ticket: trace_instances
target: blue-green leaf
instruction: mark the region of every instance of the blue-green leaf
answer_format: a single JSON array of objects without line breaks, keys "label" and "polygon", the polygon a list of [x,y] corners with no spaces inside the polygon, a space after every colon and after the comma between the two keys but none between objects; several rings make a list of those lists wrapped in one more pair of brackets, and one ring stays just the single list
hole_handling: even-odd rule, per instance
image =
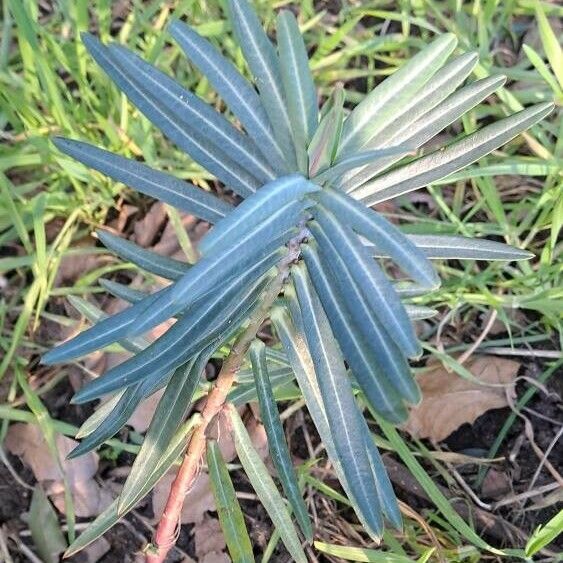
[{"label": "blue-green leaf", "polygon": [[234,162],[240,165],[250,176],[254,176],[261,184],[275,179],[276,174],[250,139],[234,127],[226,118],[197,96],[184,88],[174,80],[124,47],[117,45],[112,45],[109,49],[117,61],[142,84],[142,90],[168,108],[169,112],[181,122],[185,121],[203,137],[217,150],[217,154],[223,152]]},{"label": "blue-green leaf", "polygon": [[188,360],[215,339],[225,326],[231,326],[240,311],[244,311],[254,300],[263,287],[263,281],[259,276],[257,280],[252,280],[253,271],[242,280],[236,279],[225,285],[222,291],[215,292],[183,316],[159,338],[141,352],[108,371],[78,391],[73,398],[73,403],[80,403],[93,400],[123,387],[135,384],[145,379],[163,376]]},{"label": "blue-green leaf", "polygon": [[389,337],[384,328],[372,311],[360,286],[350,273],[345,259],[334,250],[330,240],[318,224],[312,223],[310,227],[319,245],[319,253],[324,271],[331,272],[335,294],[340,300],[351,316],[357,332],[363,335],[364,339],[374,351],[377,361],[381,366],[382,373],[386,375],[393,386],[406,400],[415,403],[420,400],[420,391],[410,372],[409,366],[404,354],[399,348],[394,340]]},{"label": "blue-green leaf", "polygon": [[308,161],[307,148],[318,125],[318,107],[316,90],[309,66],[307,51],[296,20],[292,12],[283,9],[278,15],[276,25],[278,49],[281,73],[289,117],[291,122],[296,154],[300,171],[306,173],[308,169]]},{"label": "blue-green leaf", "polygon": [[190,184],[163,172],[155,170],[146,165],[134,160],[128,159],[85,143],[64,138],[57,137],[52,140],[58,149],[87,166],[92,168],[147,195],[169,204],[184,212],[194,215],[214,224],[224,217],[233,209],[231,205],[208,193]]},{"label": "blue-green leaf", "polygon": [[283,90],[283,84],[278,56],[274,47],[263,29],[259,20],[247,0],[228,0],[229,14],[235,35],[244,55],[257,86],[263,106],[267,114],[278,143],[284,153],[286,161],[290,169],[296,170],[295,152],[293,146],[290,120]]},{"label": "blue-green leaf", "polygon": [[239,205],[225,218],[218,223],[202,240],[199,246],[201,254],[208,255],[218,248],[222,249],[242,235],[248,226],[257,224],[271,215],[282,207],[296,200],[302,199],[308,194],[320,190],[320,187],[312,183],[299,174],[290,174],[264,185],[253,197],[245,200]]},{"label": "blue-green leaf", "polygon": [[368,94],[364,99],[353,111],[345,121],[338,154],[342,156],[352,154],[363,147],[394,120],[396,115],[415,98],[421,89],[432,77],[443,64],[454,49],[457,43],[456,36],[448,33],[441,36],[416,55]]},{"label": "blue-green leaf", "polygon": [[[303,246],[303,254],[307,268],[340,347],[353,373],[361,387],[364,394],[375,410],[392,423],[398,424],[406,420],[407,412],[400,394],[394,389],[389,380],[390,374],[385,373],[380,366],[379,358],[373,354],[373,350],[360,332],[355,329],[353,320],[337,294],[333,283],[331,283],[312,244]],[[418,399],[418,395],[413,398],[412,393],[407,400]],[[413,386],[416,390],[416,385],[413,380]]]},{"label": "blue-green leaf", "polygon": [[[345,259],[346,267],[358,285],[372,311],[378,318],[388,334],[404,351],[407,356],[417,356],[420,352],[420,346],[416,338],[413,327],[391,283],[382,270],[369,254],[354,232],[350,228],[338,221],[334,215],[318,205],[313,211],[316,219],[327,236],[330,244],[331,251]],[[324,245],[319,242],[320,247]]]},{"label": "blue-green leaf", "polygon": [[[199,420],[199,417],[195,416],[190,419],[176,434],[168,446],[157,468],[136,492],[136,497],[135,502],[137,502],[147,495],[149,491],[153,488],[163,475],[167,473],[170,468],[185,448],[187,441],[187,437]],[[118,502],[117,498],[106,508],[70,546],[67,550],[64,555],[67,558],[77,553],[101,536],[118,522],[123,516],[123,514],[119,515],[117,510]]]},{"label": "blue-green leaf", "polygon": [[201,136],[199,131],[170,113],[170,111],[163,107],[158,99],[146,93],[137,78],[124,70],[109,50],[93,36],[88,34],[83,34],[83,41],[89,52],[100,66],[117,85],[149,120],[155,124],[163,133],[211,173],[242,196],[246,197],[254,193],[259,186],[259,182],[225,154],[214,147],[210,147]]},{"label": "blue-green leaf", "polygon": [[354,398],[349,380],[325,314],[311,284],[305,266],[302,264],[292,267],[292,275],[299,303],[306,340],[315,369],[319,389],[336,450],[341,461],[342,468],[347,477],[348,484],[361,508],[363,515],[368,519],[371,529],[377,536],[382,533],[383,526],[377,491],[365,445],[362,417]]},{"label": "blue-green leaf", "polygon": [[204,74],[216,91],[223,99],[242,124],[259,149],[279,174],[289,171],[284,156],[276,140],[270,123],[259,97],[254,88],[238,71],[234,65],[229,61],[210,43],[193,29],[178,20],[173,20],[169,27],[169,31],[189,58]]},{"label": "blue-green leaf", "polygon": [[461,139],[444,148],[422,157],[406,165],[391,171],[363,185],[353,192],[353,197],[361,200],[368,205],[373,205],[397,196],[402,195],[440,179],[468,165],[504,144],[548,115],[554,107],[552,103],[542,103],[531,107],[487,126],[476,132]]},{"label": "blue-green leaf", "polygon": [[318,198],[321,204],[337,216],[340,221],[349,226],[355,231],[375,244],[392,258],[402,270],[409,274],[413,280],[430,288],[436,288],[440,282],[439,278],[432,265],[421,250],[398,229],[378,213],[340,192],[327,188],[318,194]]},{"label": "blue-green leaf", "polygon": [[311,522],[304,502],[299,487],[284,434],[283,427],[279,416],[270,381],[270,375],[267,368],[265,350],[265,344],[256,339],[250,346],[249,353],[253,370],[260,408],[261,418],[267,433],[270,454],[285,493],[292,507],[295,516],[304,535],[308,540],[312,542],[313,534]]},{"label": "blue-green leaf", "polygon": [[125,261],[129,261],[134,263],[139,267],[147,271],[170,280],[176,280],[189,270],[189,264],[164,256],[143,248],[133,242],[118,236],[112,234],[108,231],[102,230],[96,230],[98,237],[107,248]]},{"label": "blue-green leaf", "polygon": [[148,293],[137,289],[131,288],[130,286],[106,279],[99,279],[98,284],[113,295],[130,303],[136,303],[142,300],[148,296]]},{"label": "blue-green leaf", "polygon": [[[285,243],[290,237],[288,230],[299,223],[303,211],[311,205],[305,200],[292,202],[283,206],[257,224],[253,222],[240,225],[242,233],[234,239],[230,245],[203,258],[191,268],[189,272],[177,282],[171,292],[148,307],[130,335],[142,334],[193,303],[205,291],[250,266],[256,262],[256,255],[266,254]],[[272,241],[273,248],[268,248],[269,241]]]},{"label": "blue-green leaf", "polygon": [[201,353],[189,362],[177,368],[169,382],[161,399],[158,404],[144,439],[141,449],[137,455],[119,498],[118,513],[123,514],[135,505],[137,491],[156,469],[172,438],[178,429],[185,415],[209,358],[208,354],[213,350],[206,353]]}]

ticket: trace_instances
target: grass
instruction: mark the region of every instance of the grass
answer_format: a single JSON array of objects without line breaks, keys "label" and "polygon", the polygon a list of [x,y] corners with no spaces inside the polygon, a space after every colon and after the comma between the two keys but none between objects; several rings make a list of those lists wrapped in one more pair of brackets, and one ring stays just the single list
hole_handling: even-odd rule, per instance
[{"label": "grass", "polygon": [[[218,0],[135,1],[122,15],[110,0],[58,1],[47,14],[32,0],[4,1],[0,56],[0,280],[3,285],[0,307],[1,442],[11,420],[38,420],[47,437],[56,432],[72,433],[74,428],[45,414],[41,396],[52,387],[47,384],[34,390],[15,375],[32,371],[39,354],[53,343],[41,337],[40,327],[46,320],[75,325],[52,311],[65,296],[98,293],[97,276],[122,267],[112,260],[100,270],[84,274],[71,285],[59,287],[56,275],[64,259],[80,259],[103,250],[82,242],[96,226],[103,225],[121,200],[147,208],[148,201],[59,154],[50,143],[50,135],[61,135],[82,139],[126,156],[137,157],[208,189],[214,180],[151,127],[122,96],[87,55],[78,35],[92,29],[104,40],[112,38],[126,44],[208,100],[218,104],[207,82],[194,72],[163,31],[171,13],[187,15],[201,33],[213,39],[240,66],[242,58],[230,39]],[[556,351],[563,346],[562,316],[563,302],[560,230],[563,225],[563,202],[561,108],[548,119],[470,169],[428,189],[430,197],[416,205],[402,200],[388,215],[401,221],[407,232],[448,233],[495,238],[536,253],[535,260],[508,265],[504,263],[446,262],[439,264],[443,287],[418,301],[443,311],[437,323],[426,323],[423,338],[429,341],[438,334],[439,322],[450,309],[464,323],[479,328],[478,315],[495,311],[506,328],[506,338],[487,337],[481,346]],[[530,103],[553,99],[561,103],[560,49],[546,17],[563,17],[563,7],[527,0],[462,2],[425,0],[391,2],[367,0],[333,14],[307,0],[301,3],[300,21],[308,43],[316,80],[324,94],[339,80],[357,85],[347,101],[352,104],[438,32],[455,31],[463,50],[478,50],[482,59],[473,78],[504,72],[510,79],[495,103],[484,103],[467,115],[454,133],[469,132],[485,121],[511,113]],[[524,558],[524,545],[490,546],[456,512],[432,479],[448,472],[435,448],[428,453],[385,424],[377,442],[398,454],[430,498],[435,508],[425,510],[423,520],[410,508],[403,533],[387,534],[382,550],[341,551],[347,548],[318,543],[318,551],[358,561],[444,560],[453,561],[514,556]],[[314,493],[342,506],[340,494],[305,471],[305,480]],[[546,382],[562,364],[549,355],[539,363],[539,381]],[[275,9],[288,2],[263,0],[256,3],[264,20],[271,25]],[[488,455],[495,458],[516,416],[512,414]],[[525,382],[518,410],[539,390]],[[23,392],[31,411],[12,405]],[[136,444],[113,442],[109,447],[136,451]],[[191,242],[185,237],[181,245],[190,256]],[[169,217],[177,229],[180,220],[172,212]],[[527,45],[522,53],[517,52],[523,36]],[[462,344],[448,353],[469,348]],[[485,466],[480,466],[478,480],[482,479]],[[64,367],[55,377],[67,376]],[[420,462],[429,455],[433,464]]]}]

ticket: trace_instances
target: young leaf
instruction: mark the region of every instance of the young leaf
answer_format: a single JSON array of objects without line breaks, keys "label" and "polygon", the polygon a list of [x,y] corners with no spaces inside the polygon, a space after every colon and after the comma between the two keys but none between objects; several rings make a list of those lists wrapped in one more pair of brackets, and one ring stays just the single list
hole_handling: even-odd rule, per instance
[{"label": "young leaf", "polygon": [[364,99],[353,111],[345,121],[338,153],[341,157],[349,155],[362,148],[394,120],[397,113],[411,101],[444,63],[456,46],[457,40],[453,34],[444,34],[416,55],[373,90]]},{"label": "young leaf", "polygon": [[334,444],[349,486],[352,490],[364,516],[368,519],[372,531],[379,536],[382,532],[383,526],[377,492],[365,446],[361,414],[355,402],[350,383],[345,371],[342,359],[324,313],[312,286],[306,270],[302,264],[292,267],[292,274],[302,317],[306,340],[313,362],[320,392]]},{"label": "young leaf", "polygon": [[192,400],[193,396],[209,358],[208,353],[201,353],[189,362],[177,368],[169,382],[163,395],[158,404],[140,450],[136,458],[119,498],[118,513],[123,514],[135,505],[137,491],[156,469],[170,441],[178,429]]},{"label": "young leaf", "polygon": [[217,92],[240,121],[258,148],[279,174],[288,171],[284,156],[276,140],[270,123],[259,97],[254,88],[238,71],[211,43],[201,36],[192,28],[177,20],[173,20],[169,27],[169,31],[184,51],[186,55],[203,73]]},{"label": "young leaf", "polygon": [[86,165],[145,194],[158,199],[173,206],[182,211],[194,215],[215,224],[233,209],[231,205],[193,185],[160,171],[155,170],[148,166],[139,162],[119,156],[115,154],[82,142],[56,137],[52,141],[59,150]]},{"label": "young leaf", "polygon": [[164,256],[162,256],[152,251],[145,249],[134,243],[121,237],[112,234],[108,231],[102,230],[96,230],[98,237],[107,248],[125,261],[131,261],[139,267],[147,271],[170,280],[177,280],[190,268],[189,264]]},{"label": "young leaf", "polygon": [[[327,236],[330,243],[330,251],[346,259],[346,268],[355,280],[374,314],[378,317],[387,332],[404,351],[408,357],[417,356],[420,352],[420,347],[411,324],[400,300],[396,294],[391,283],[379,266],[369,255],[355,233],[347,226],[339,222],[334,215],[318,205],[313,211],[316,220]],[[320,247],[325,244],[319,242]]]},{"label": "young leaf", "polygon": [[[441,103],[431,110],[424,114],[420,118],[403,130],[393,131],[385,145],[402,143],[417,149],[454,121],[460,118],[468,111],[488,96],[500,88],[507,79],[503,76],[492,76],[472,83],[453,93]],[[339,188],[349,193],[365,182],[388,168],[401,158],[390,156],[368,166],[344,179]]]},{"label": "young leaf", "polygon": [[99,279],[98,284],[113,295],[130,303],[136,303],[146,298],[149,294],[143,291],[132,288],[124,284],[119,283],[112,280],[104,279]]},{"label": "young leaf", "polygon": [[219,447],[215,441],[208,441],[207,446],[207,464],[213,493],[221,526],[232,561],[244,563],[255,563],[252,547],[241,509],[225,462],[221,454]]},{"label": "young leaf", "polygon": [[297,563],[307,563],[306,557],[284,502],[265,466],[254,448],[244,425],[237,411],[231,406],[229,410],[235,441],[235,447],[240,461],[249,478],[250,482],[271,519],[291,557]]},{"label": "young leaf", "polygon": [[285,99],[279,60],[275,49],[262,27],[260,22],[247,0],[228,0],[229,14],[237,40],[243,52],[248,65],[258,87],[262,103],[270,121],[275,136],[279,145],[282,149],[290,169],[296,170],[295,152],[293,146],[291,131],[291,124]]},{"label": "young leaf", "polygon": [[83,41],[89,52],[99,65],[115,83],[150,121],[154,123],[163,133],[205,168],[243,197],[247,197],[255,192],[259,186],[259,182],[236,163],[215,147],[211,146],[202,139],[199,131],[170,113],[170,111],[163,107],[158,99],[144,91],[143,86],[134,76],[124,71],[108,48],[90,34],[82,34]]},{"label": "young leaf", "polygon": [[291,123],[299,169],[305,174],[308,169],[307,147],[318,125],[318,107],[316,91],[310,70],[306,48],[294,15],[289,10],[283,10],[278,14],[276,28],[280,66],[288,112]]},{"label": "young leaf", "polygon": [[415,281],[424,286],[431,288],[437,287],[440,281],[435,270],[422,251],[398,229],[378,213],[340,192],[328,188],[319,193],[318,198],[322,205],[331,211],[342,223],[350,226],[354,231],[370,240],[386,253]]},{"label": "young leaf", "polygon": [[311,141],[308,149],[309,163],[309,176],[313,177],[331,165],[335,157],[340,139],[344,117],[344,92],[342,84],[338,82],[331,97],[322,108],[329,106],[318,127]]},{"label": "young leaf", "polygon": [[361,200],[369,206],[409,192],[438,180],[468,165],[504,144],[548,115],[554,107],[552,103],[544,103],[536,105],[489,125],[474,133],[442,149],[420,158],[404,166],[380,176],[376,179],[363,185],[353,192],[353,197]]},{"label": "young leaf", "polygon": [[290,174],[266,184],[252,197],[245,200],[239,205],[224,219],[217,224],[202,240],[199,247],[202,254],[208,255],[218,248],[222,249],[244,233],[244,229],[256,224],[270,216],[280,208],[296,200],[301,200],[308,194],[319,191],[320,187],[307,180],[299,174]]},{"label": "young leaf", "polygon": [[256,339],[250,346],[249,353],[255,378],[255,382],[260,408],[261,417],[267,432],[269,451],[286,496],[291,504],[294,514],[304,535],[308,541],[312,541],[313,533],[310,519],[301,494],[285,438],[283,429],[270,381],[270,375],[267,368],[264,343]]}]

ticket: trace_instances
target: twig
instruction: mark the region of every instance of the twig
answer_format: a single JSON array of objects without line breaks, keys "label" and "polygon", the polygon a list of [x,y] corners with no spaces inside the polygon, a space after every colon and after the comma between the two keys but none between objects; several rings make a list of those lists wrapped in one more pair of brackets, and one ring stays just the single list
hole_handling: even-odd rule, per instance
[{"label": "twig", "polygon": [[498,315],[497,310],[493,310],[487,323],[483,330],[477,339],[457,360],[460,365],[467,361],[469,358],[481,344],[484,340],[492,328],[495,321]]},{"label": "twig", "polygon": [[208,396],[201,414],[202,420],[192,435],[186,454],[171,487],[164,510],[157,527],[153,543],[146,549],[146,563],[163,563],[168,553],[175,543],[182,509],[185,497],[195,481],[206,450],[206,432],[209,425],[222,410],[237,373],[241,366],[249,346],[256,336],[288,276],[291,263],[298,258],[300,243],[308,233],[304,228],[288,245],[289,252],[278,265],[278,273],[264,294],[261,305],[250,318],[248,326],[236,340],[222,366],[216,381]]}]

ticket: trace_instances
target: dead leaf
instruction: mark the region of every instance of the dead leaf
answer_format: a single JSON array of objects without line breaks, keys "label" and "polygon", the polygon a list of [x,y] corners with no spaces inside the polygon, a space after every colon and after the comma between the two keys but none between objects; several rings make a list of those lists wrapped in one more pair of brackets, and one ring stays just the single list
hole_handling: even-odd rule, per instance
[{"label": "dead leaf", "polygon": [[[411,435],[420,438],[428,438],[437,442],[443,440],[464,423],[472,423],[481,415],[489,410],[509,406],[506,397],[507,387],[503,387],[482,385],[462,378],[454,372],[450,373],[439,363],[417,378],[422,390],[423,399],[420,405],[412,409],[408,420],[404,427]],[[478,379],[485,384],[502,384],[508,387],[508,392],[514,395],[514,390],[510,385],[514,380],[519,368],[519,363],[499,357],[477,356],[464,366]]]},{"label": "dead leaf", "polygon": [[496,470],[495,468],[489,468],[483,481],[481,488],[482,497],[487,498],[498,499],[506,495],[511,489],[511,481],[508,475],[503,471]]},{"label": "dead leaf", "polygon": [[156,202],[150,209],[143,219],[135,222],[134,229],[135,236],[133,241],[143,247],[149,247],[153,242],[161,229],[167,220],[167,216],[163,202]]},{"label": "dead leaf", "polygon": [[201,559],[201,563],[230,563],[231,560],[224,552],[220,553],[215,552],[211,552],[206,555]]},{"label": "dead leaf", "polygon": [[208,554],[215,552],[220,553],[226,548],[226,544],[222,530],[219,522],[217,519],[206,516],[201,523],[195,525],[194,529],[195,551],[196,556],[199,560]]},{"label": "dead leaf", "polygon": [[[43,483],[54,504],[60,512],[64,514],[64,488],[62,475],[58,464],[53,458],[38,426],[24,423],[17,423],[10,426],[5,441],[6,448],[14,455],[19,456],[31,469],[37,481]],[[77,446],[78,442],[62,435],[56,435],[56,442],[62,466],[73,495],[76,515],[80,517],[87,517],[96,516],[111,503],[111,496],[98,485],[93,479],[98,469],[98,456],[92,452],[75,459],[67,460],[66,455]]]}]

